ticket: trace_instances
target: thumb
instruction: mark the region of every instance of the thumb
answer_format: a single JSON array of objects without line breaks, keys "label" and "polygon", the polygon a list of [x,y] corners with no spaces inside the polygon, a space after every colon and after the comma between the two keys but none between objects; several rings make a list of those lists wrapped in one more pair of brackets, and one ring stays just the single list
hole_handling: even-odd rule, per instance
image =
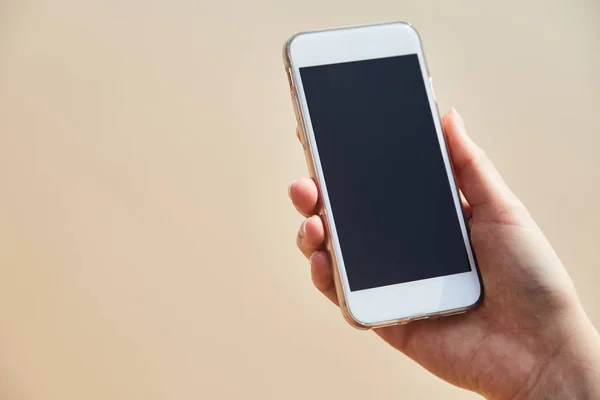
[{"label": "thumb", "polygon": [[490,160],[486,155],[471,139],[467,134],[463,119],[456,110],[453,109],[443,117],[442,121],[446,138],[449,148],[457,183],[471,207],[473,214],[473,218],[483,218],[496,220],[500,217],[506,217],[506,212],[514,207],[523,208],[520,202],[512,192]]}]

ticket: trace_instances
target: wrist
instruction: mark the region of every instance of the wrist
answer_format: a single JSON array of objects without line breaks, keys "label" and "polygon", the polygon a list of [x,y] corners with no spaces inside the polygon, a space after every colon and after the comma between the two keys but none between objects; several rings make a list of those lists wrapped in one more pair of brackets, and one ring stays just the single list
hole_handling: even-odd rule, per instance
[{"label": "wrist", "polygon": [[600,398],[600,337],[586,315],[582,312],[574,328],[545,360],[539,366],[529,383],[524,385],[522,389],[513,399],[595,399]]}]

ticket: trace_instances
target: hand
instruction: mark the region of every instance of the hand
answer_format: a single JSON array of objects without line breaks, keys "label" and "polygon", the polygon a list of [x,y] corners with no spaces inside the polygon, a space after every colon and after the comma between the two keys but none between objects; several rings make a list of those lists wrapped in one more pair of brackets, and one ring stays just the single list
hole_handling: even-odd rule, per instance
[{"label": "hand", "polygon": [[[422,320],[405,325],[388,327],[375,330],[380,337],[442,379],[490,398],[574,398],[591,394],[600,379],[600,339],[581,307],[571,280],[558,257],[523,205],[510,190],[485,154],[467,136],[463,122],[457,111],[453,110],[443,117],[443,124],[459,188],[464,196],[463,206],[469,222],[471,238],[482,276],[485,298],[479,308],[466,314],[433,320]],[[328,298],[337,304],[330,258],[324,250],[325,234],[322,221],[316,214],[318,203],[318,190],[312,179],[304,178],[290,185],[290,196],[297,210],[308,218],[301,225],[297,239],[299,249],[310,260],[313,284]]]}]

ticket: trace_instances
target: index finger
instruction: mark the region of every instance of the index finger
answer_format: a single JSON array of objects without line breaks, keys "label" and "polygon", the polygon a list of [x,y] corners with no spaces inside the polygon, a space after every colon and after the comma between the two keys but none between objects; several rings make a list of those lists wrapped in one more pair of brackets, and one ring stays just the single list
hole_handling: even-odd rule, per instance
[{"label": "index finger", "polygon": [[315,182],[309,178],[301,178],[290,185],[289,192],[290,197],[296,209],[302,214],[306,216],[314,215],[317,213],[318,199],[318,191]]}]

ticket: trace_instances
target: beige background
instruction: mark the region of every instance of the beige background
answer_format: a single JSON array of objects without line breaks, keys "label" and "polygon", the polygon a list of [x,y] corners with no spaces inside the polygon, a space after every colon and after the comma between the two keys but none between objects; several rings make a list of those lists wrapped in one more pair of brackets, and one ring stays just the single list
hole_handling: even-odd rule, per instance
[{"label": "beige background", "polygon": [[598,161],[600,92],[600,3],[596,0],[532,1],[272,0],[226,2],[199,0],[134,0],[56,1],[0,0],[0,398],[5,399],[254,399],[475,398],[432,377],[368,333],[353,330],[311,286],[307,264],[296,251],[294,238],[300,219],[287,201],[287,184],[306,173],[301,148],[294,135],[294,120],[281,61],[281,46],[287,37],[299,30],[386,20],[409,20],[421,31],[442,110],[454,105],[463,113],[473,137],[484,147],[545,230],[573,276],[585,306],[596,325],[600,324],[599,294],[600,166]]}]

